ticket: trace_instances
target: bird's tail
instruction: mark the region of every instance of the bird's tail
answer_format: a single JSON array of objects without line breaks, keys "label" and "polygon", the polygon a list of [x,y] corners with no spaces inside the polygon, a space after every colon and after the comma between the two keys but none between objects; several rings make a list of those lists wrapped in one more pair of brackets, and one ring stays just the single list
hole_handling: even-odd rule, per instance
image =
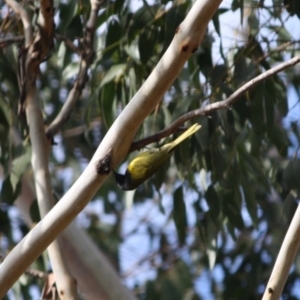
[{"label": "bird's tail", "polygon": [[202,127],[198,124],[194,124],[184,132],[176,139],[174,141],[167,144],[162,147],[163,148],[169,148],[169,151],[173,150],[173,149],[187,138],[193,134],[201,128]]}]

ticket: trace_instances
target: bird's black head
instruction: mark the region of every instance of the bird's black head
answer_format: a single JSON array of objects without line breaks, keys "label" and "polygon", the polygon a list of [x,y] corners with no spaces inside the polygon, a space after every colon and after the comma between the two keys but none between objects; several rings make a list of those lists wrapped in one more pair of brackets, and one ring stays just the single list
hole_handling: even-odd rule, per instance
[{"label": "bird's black head", "polygon": [[123,190],[133,190],[135,187],[132,186],[129,174],[126,171],[125,175],[121,174],[118,173],[114,171],[115,179],[119,187]]}]

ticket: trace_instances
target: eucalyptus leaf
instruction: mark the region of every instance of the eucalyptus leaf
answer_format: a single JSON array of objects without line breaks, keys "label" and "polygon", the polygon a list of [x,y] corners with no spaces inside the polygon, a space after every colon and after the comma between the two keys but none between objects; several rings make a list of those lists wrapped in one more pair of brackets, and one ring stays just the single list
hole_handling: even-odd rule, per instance
[{"label": "eucalyptus leaf", "polygon": [[187,219],[186,209],[184,201],[183,190],[182,186],[181,186],[176,189],[174,193],[173,204],[173,217],[175,224],[178,238],[180,245],[184,244],[186,239]]}]

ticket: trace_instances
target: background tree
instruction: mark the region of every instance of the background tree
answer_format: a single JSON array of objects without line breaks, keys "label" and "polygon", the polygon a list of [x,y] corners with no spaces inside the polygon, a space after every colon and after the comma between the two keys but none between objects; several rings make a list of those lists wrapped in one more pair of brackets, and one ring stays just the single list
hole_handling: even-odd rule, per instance
[{"label": "background tree", "polygon": [[[49,251],[55,278],[46,275],[50,270],[47,256],[41,256],[32,267],[43,272],[37,273],[30,269],[15,285],[7,296],[29,299],[42,292],[44,297],[53,292],[51,286],[55,281],[59,291],[68,289],[72,295],[72,278],[76,278],[82,298],[126,299],[261,299],[281,244],[296,207],[300,184],[298,179],[299,115],[299,67],[287,68],[279,74],[275,73],[254,85],[249,81],[299,53],[299,40],[289,24],[299,25],[299,4],[295,1],[224,1],[211,21],[202,43],[184,66],[182,71],[153,112],[143,123],[135,139],[150,136],[173,124],[178,125],[187,120],[201,123],[202,129],[175,153],[174,158],[149,181],[131,194],[118,189],[112,177],[107,179],[86,209],[61,237],[67,272],[65,285],[60,281]],[[54,201],[61,199],[85,168],[108,130],[122,110],[137,92],[169,46],[177,29],[193,5],[188,1],[131,2],[118,0],[100,3],[93,1],[74,1],[54,2],[54,12],[33,1],[19,3],[18,9],[12,6],[17,2],[1,3],[0,74],[1,78],[0,117],[1,164],[3,172],[1,195],[1,244],[3,257],[28,231],[30,226],[39,220],[37,202],[31,185],[35,181],[35,191],[40,202],[38,177],[35,172],[33,148],[42,146],[36,158],[50,166],[51,187]],[[296,286],[300,282],[297,256],[283,292],[283,298],[300,299]],[[45,125],[33,123],[37,110],[29,111],[27,97],[40,101],[43,108],[40,119]],[[34,146],[34,136],[41,133],[46,144]],[[47,13],[53,13],[54,24],[41,22]],[[172,126],[161,134],[165,137],[177,131],[179,126]],[[26,12],[32,32],[30,37],[22,13]],[[233,91],[250,82],[248,89],[237,95]],[[51,142],[50,163],[40,157],[46,154]],[[231,21],[237,34],[232,38],[233,30],[224,28]],[[117,272],[127,284],[128,290],[121,285]],[[42,216],[46,213],[39,202],[39,209]],[[23,217],[13,208],[16,203]],[[132,149],[148,145],[133,144]],[[127,144],[134,133],[129,131]],[[149,141],[158,141],[155,134]]]}]

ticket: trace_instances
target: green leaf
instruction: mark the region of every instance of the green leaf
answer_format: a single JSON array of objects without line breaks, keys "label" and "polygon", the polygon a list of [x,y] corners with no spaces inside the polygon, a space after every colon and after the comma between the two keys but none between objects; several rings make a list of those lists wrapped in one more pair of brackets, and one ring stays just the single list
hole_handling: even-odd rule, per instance
[{"label": "green leaf", "polygon": [[115,86],[114,82],[110,82],[102,86],[102,87],[99,93],[99,104],[101,111],[101,113],[106,129],[110,128],[115,118],[115,110],[116,106],[115,95]]},{"label": "green leaf", "polygon": [[124,15],[128,10],[128,5],[129,5],[131,4],[127,2],[129,1],[123,0],[116,0],[114,3],[114,13],[121,13],[121,15],[123,11]]},{"label": "green leaf", "polygon": [[6,178],[3,183],[1,191],[1,200],[11,205],[18,196],[21,190],[21,178],[24,173],[28,167],[30,163],[31,157],[31,147],[27,146],[21,154],[13,160],[10,173]]},{"label": "green leaf", "polygon": [[146,290],[145,295],[146,293],[145,300],[150,300],[159,299],[159,295],[156,291],[156,286],[154,281],[147,281],[145,289]]},{"label": "green leaf", "polygon": [[11,174],[11,180],[13,187],[14,187],[16,183],[20,180],[21,177],[24,173],[30,164],[31,158],[31,146],[27,145],[23,150],[20,156],[16,157],[13,161],[12,163]]},{"label": "green leaf", "polygon": [[65,57],[67,50],[67,48],[64,42],[61,42],[59,46],[58,52],[57,55],[57,66],[61,68],[62,70],[65,66]]},{"label": "green leaf", "polygon": [[204,238],[202,237],[204,243],[209,267],[211,271],[215,265],[218,251],[217,242],[217,238],[220,228],[220,222],[219,217],[217,220],[216,218],[213,209],[211,209],[205,214],[205,218],[202,221],[198,222],[198,228],[202,233],[204,229]]},{"label": "green leaf", "polygon": [[273,126],[273,128],[272,129],[268,131],[268,136],[272,143],[276,146],[277,150],[281,156],[286,157],[288,152],[288,148],[290,144],[286,130],[284,128],[277,126]]},{"label": "green leaf", "polygon": [[150,6],[149,4],[148,6],[144,5],[134,14],[132,16],[128,30],[128,34],[129,42],[130,43],[135,39],[140,32],[149,26],[154,20],[155,15],[159,6],[155,4],[155,5]]},{"label": "green leaf", "polygon": [[60,3],[59,17],[60,17],[59,27],[58,28],[60,32],[64,32],[71,22],[73,18],[76,14],[77,8],[77,1],[75,1],[69,0],[67,4],[63,3]]},{"label": "green leaf", "polygon": [[289,110],[288,105],[287,90],[285,85],[281,78],[277,75],[276,74],[273,81],[272,87],[271,87],[273,92],[274,98],[272,99],[276,99],[276,103],[279,110],[281,114],[281,117],[285,117],[288,113]]},{"label": "green leaf", "polygon": [[40,215],[37,199],[35,199],[30,206],[30,211],[29,209],[31,219],[33,223],[37,223],[41,220]]},{"label": "green leaf", "polygon": [[217,10],[215,14],[213,16],[212,20],[216,31],[221,38],[220,26],[219,17],[219,10]]},{"label": "green leaf", "polygon": [[234,59],[234,79],[237,85],[241,85],[255,77],[256,73],[256,65],[254,65],[251,59],[245,56],[245,50],[242,48],[235,54]]},{"label": "green leaf", "polygon": [[3,97],[0,96],[0,144],[6,144],[8,143],[9,131],[9,119],[10,121],[9,114],[9,108]]},{"label": "green leaf", "polygon": [[257,225],[258,223],[257,210],[257,203],[253,188],[253,184],[251,184],[250,180],[244,176],[241,177],[241,182],[246,205],[248,211],[254,225]]},{"label": "green leaf", "polygon": [[79,71],[79,63],[77,62],[71,62],[71,63],[67,65],[64,69],[62,73],[62,76],[64,80],[71,79],[75,78],[77,75]]},{"label": "green leaf", "polygon": [[298,201],[295,196],[297,194],[291,191],[288,194],[284,200],[283,209],[282,208],[283,214],[288,225],[291,221],[292,221],[295,213],[298,207]]},{"label": "green leaf", "polygon": [[240,163],[241,173],[245,174],[259,184],[263,186],[267,189],[269,188],[269,182],[267,176],[264,172],[264,170],[263,166],[258,159],[254,157],[249,153],[248,153],[243,145],[242,145],[238,147],[238,153],[240,157]]},{"label": "green leaf", "polygon": [[233,0],[231,4],[231,9],[234,11],[238,9],[240,9],[240,19],[241,17],[240,23],[243,24],[244,10],[244,0]]},{"label": "green leaf", "polygon": [[8,237],[12,236],[11,235],[11,227],[9,215],[7,210],[0,209],[0,232],[5,234]]},{"label": "green leaf", "polygon": [[122,36],[122,30],[120,24],[116,18],[111,18],[113,19],[109,22],[107,35],[106,38],[105,48],[103,58],[104,59],[111,57],[114,52],[118,49],[119,49],[119,43]]},{"label": "green leaf", "polygon": [[216,262],[217,254],[217,236],[214,237],[216,238],[211,239],[209,244],[207,244],[207,248],[206,252],[208,259],[209,264],[209,268],[211,271],[214,267]]},{"label": "green leaf", "polygon": [[[185,295],[187,294],[187,290],[191,290],[192,286],[193,286],[192,277],[189,270],[188,266],[180,259],[171,266],[173,267],[167,270],[159,272],[156,281],[155,288],[156,286],[155,292],[159,293],[159,297],[155,298],[146,298],[150,300],[155,299],[172,300],[179,300],[186,299]],[[196,297],[191,299],[197,299]]]},{"label": "green leaf", "polygon": [[210,75],[210,81],[213,86],[216,87],[216,86],[220,88],[226,94],[228,94],[232,92],[231,90],[226,89],[226,85],[225,82],[228,70],[226,65],[224,64],[219,64],[214,66]]},{"label": "green leaf", "polygon": [[219,217],[221,210],[221,205],[220,200],[216,191],[213,185],[210,185],[205,193],[205,198],[208,204],[210,209],[209,211],[213,221],[216,221]]},{"label": "green leaf", "polygon": [[185,11],[186,8],[188,4],[187,2],[183,4],[178,6],[173,6],[167,13],[165,20],[165,31],[164,44],[164,48],[167,48],[171,42],[178,27],[182,22],[186,16]]},{"label": "green leaf", "polygon": [[71,21],[66,30],[66,36],[71,39],[76,39],[79,37],[77,36],[82,36],[84,31],[84,26],[82,22],[81,16],[80,15],[76,15]]},{"label": "green leaf", "polygon": [[288,30],[283,26],[278,26],[280,27],[274,28],[278,35],[278,43],[279,47],[281,45],[283,41],[289,41],[293,39],[293,38]]},{"label": "green leaf", "polygon": [[126,64],[116,64],[118,65],[114,65],[106,72],[104,77],[101,82],[100,87],[102,87],[108,83],[116,79],[120,78],[125,75],[124,74],[127,66]]},{"label": "green leaf", "polygon": [[131,44],[126,44],[124,47],[124,49],[130,58],[131,57],[136,63],[140,63],[140,55],[138,47],[138,40],[134,40]]},{"label": "green leaf", "polygon": [[223,195],[223,204],[222,206],[224,215],[228,218],[228,222],[234,226],[236,228],[240,230],[243,230],[244,226],[244,222],[242,217],[241,215],[241,211],[240,200],[236,198],[241,197],[237,193],[227,192]]},{"label": "green leaf", "polygon": [[204,76],[207,78],[210,76],[213,68],[212,51],[212,46],[211,41],[204,39],[204,41],[200,48],[196,53],[197,62],[200,67],[200,69]]},{"label": "green leaf", "polygon": [[300,175],[299,177],[300,171],[300,159],[292,159],[284,170],[283,175],[283,179],[286,185],[290,190],[295,189],[300,191]]},{"label": "green leaf", "polygon": [[10,126],[9,125],[9,119],[10,121],[9,112],[9,108],[8,104],[2,96],[0,94],[0,124],[1,124],[6,127]]},{"label": "green leaf", "polygon": [[138,47],[139,49],[139,53],[140,59],[143,64],[147,64],[149,60],[153,55],[157,40],[158,34],[157,30],[153,27],[152,26],[150,30],[146,29],[143,32],[139,37]]},{"label": "green leaf", "polygon": [[265,88],[264,90],[263,84],[258,85],[252,89],[250,97],[250,103],[249,101],[251,115],[250,116],[250,121],[256,134],[263,134],[266,130],[265,126],[264,109],[263,104],[264,94]]},{"label": "green leaf", "polygon": [[287,11],[289,12],[291,16],[294,16],[296,14],[300,20],[300,4],[298,0],[285,0],[284,3],[285,6]]},{"label": "green leaf", "polygon": [[11,176],[8,176],[3,182],[1,192],[1,202],[8,203],[6,204],[12,205],[18,196],[21,190],[21,182],[19,181],[13,185],[11,181]]},{"label": "green leaf", "polygon": [[164,163],[154,175],[153,178],[153,183],[155,187],[156,191],[159,191],[162,185],[165,181],[166,180],[166,176],[168,169],[170,165],[170,159],[168,159],[167,162]]},{"label": "green leaf", "polygon": [[183,196],[183,187],[181,186],[175,190],[173,200],[173,217],[177,232],[178,240],[179,240],[179,244],[182,245],[185,243],[186,236],[187,222],[186,208]]}]

